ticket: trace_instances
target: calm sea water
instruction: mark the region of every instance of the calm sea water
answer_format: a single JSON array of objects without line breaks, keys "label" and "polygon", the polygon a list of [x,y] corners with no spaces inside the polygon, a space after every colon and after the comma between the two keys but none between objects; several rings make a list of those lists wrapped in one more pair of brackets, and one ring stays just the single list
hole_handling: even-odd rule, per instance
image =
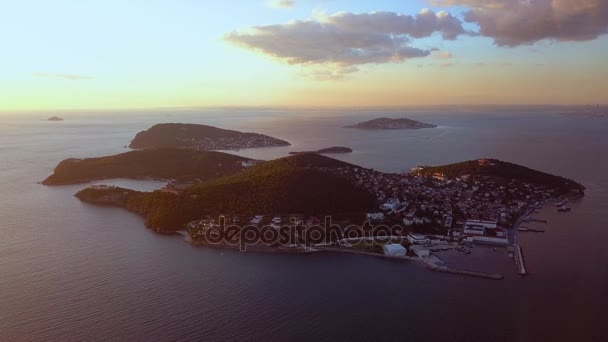
[{"label": "calm sea water", "polygon": [[[58,341],[311,340],[543,340],[608,340],[605,324],[608,295],[608,120],[562,116],[553,111],[408,111],[407,116],[441,126],[433,130],[368,132],[344,129],[345,125],[384,115],[398,117],[404,112],[285,110],[196,110],[107,113],[65,113],[65,122],[47,122],[45,118],[57,113],[0,117],[0,341]],[[36,183],[49,175],[60,160],[71,157],[89,157],[121,153],[136,133],[160,122],[204,123],[227,128],[264,133],[293,142],[291,147],[238,151],[242,155],[263,159],[285,156],[290,151],[339,146],[352,147],[356,152],[336,158],[394,173],[418,165],[435,165],[483,157],[494,157],[575,179],[588,186],[587,198],[572,204],[573,213],[563,215],[548,207],[538,216],[548,219],[547,233],[521,236],[530,275],[524,279],[516,275],[515,265],[502,253],[485,253],[475,263],[507,276],[500,282],[430,272],[418,265],[350,255],[266,255],[192,247],[179,237],[159,236],[145,229],[141,218],[120,209],[95,207],[81,203],[72,195],[87,185],[45,187]],[[116,180],[116,184],[146,191],[162,187],[162,183]]]}]

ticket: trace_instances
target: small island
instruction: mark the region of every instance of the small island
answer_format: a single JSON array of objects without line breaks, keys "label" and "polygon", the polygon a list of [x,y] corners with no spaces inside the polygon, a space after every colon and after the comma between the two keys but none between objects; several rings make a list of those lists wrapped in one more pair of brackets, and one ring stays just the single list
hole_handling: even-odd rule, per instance
[{"label": "small island", "polygon": [[158,124],[145,131],[138,133],[131,143],[129,147],[133,149],[181,148],[186,149],[203,150],[232,150],[267,147],[290,146],[289,142],[265,135],[254,133],[245,133],[232,130],[228,130],[205,125],[191,124],[165,123],[167,124]]},{"label": "small island", "polygon": [[308,151],[296,152],[298,151],[289,152],[290,155],[302,154],[306,153],[327,154],[336,154],[351,153],[354,151],[353,150],[347,147],[332,147],[328,148],[320,149],[316,151]]},{"label": "small island", "polygon": [[359,123],[352,126],[347,126],[344,128],[352,128],[372,130],[388,130],[411,129],[436,128],[437,126],[435,125],[421,122],[406,118],[400,118],[396,119],[388,118],[379,118]]},{"label": "small island", "polygon": [[64,121],[64,119],[56,116],[54,116],[49,118],[48,117],[48,121],[53,121],[57,122],[60,121]]}]

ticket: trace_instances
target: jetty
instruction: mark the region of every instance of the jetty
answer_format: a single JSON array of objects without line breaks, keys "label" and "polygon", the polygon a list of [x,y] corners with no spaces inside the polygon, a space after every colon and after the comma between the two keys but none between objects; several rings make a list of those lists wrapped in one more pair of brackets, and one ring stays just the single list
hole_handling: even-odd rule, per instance
[{"label": "jetty", "polygon": [[528,274],[526,269],[522,251],[521,247],[519,245],[515,245],[514,247],[515,255],[515,259],[519,269],[519,274],[522,275],[526,275]]},{"label": "jetty", "polygon": [[500,280],[504,279],[504,276],[500,274],[494,274],[479,272],[455,269],[443,266],[429,266],[429,270],[430,269],[437,272],[441,272],[469,276],[489,279],[496,280]]},{"label": "jetty", "polygon": [[521,227],[517,229],[519,230],[517,231],[524,232],[542,233],[546,232],[545,231],[545,230],[538,229],[534,229],[525,227]]}]

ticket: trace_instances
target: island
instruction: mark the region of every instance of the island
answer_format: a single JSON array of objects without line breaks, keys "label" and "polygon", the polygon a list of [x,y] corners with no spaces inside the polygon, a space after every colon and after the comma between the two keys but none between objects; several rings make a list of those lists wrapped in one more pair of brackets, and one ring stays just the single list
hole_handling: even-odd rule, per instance
[{"label": "island", "polygon": [[332,147],[328,148],[320,149],[316,151],[310,151],[296,152],[298,151],[289,152],[290,155],[309,153],[324,154],[334,154],[351,153],[354,151],[353,150],[349,148],[345,147]]},{"label": "island", "polygon": [[56,167],[53,174],[44,180],[41,184],[48,185],[61,185],[83,183],[98,180],[117,178],[142,179],[153,179],[176,180],[183,182],[203,181],[236,173],[252,165],[254,161],[244,157],[218,152],[169,148],[167,149],[139,150],[106,157],[79,159],[73,158],[62,161]]},{"label": "island", "polygon": [[421,122],[406,118],[400,118],[396,119],[388,118],[379,118],[359,123],[352,126],[347,126],[344,128],[352,128],[372,130],[388,130],[411,129],[436,128],[437,126],[435,125]]},{"label": "island", "polygon": [[48,118],[48,121],[64,121],[64,119],[56,116],[55,116]]},{"label": "island", "polygon": [[[517,236],[519,232],[543,232],[519,226],[523,222],[545,222],[529,216],[544,204],[556,204],[563,212],[564,204],[584,196],[585,187],[572,180],[496,159],[479,159],[449,165],[416,167],[407,173],[386,173],[344,162],[316,153],[302,153],[270,161],[260,162],[241,170],[234,170],[227,174],[200,176],[201,181],[174,191],[143,192],[111,186],[92,186],[78,192],[75,196],[82,201],[90,204],[123,208],[142,216],[148,228],[160,234],[183,233],[192,244],[209,247],[286,253],[335,252],[350,253],[421,262],[434,271],[493,279],[503,279],[500,274],[447,267],[438,256],[445,252],[470,254],[473,244],[501,247],[512,255],[521,275],[527,274]],[[171,176],[179,176],[179,168]]]},{"label": "island", "polygon": [[228,130],[206,125],[192,124],[166,123],[164,124],[158,124],[145,131],[138,133],[132,141],[129,147],[133,149],[181,148],[185,149],[204,150],[234,150],[250,148],[290,146],[289,142],[265,135],[254,133],[245,133],[232,130]]}]

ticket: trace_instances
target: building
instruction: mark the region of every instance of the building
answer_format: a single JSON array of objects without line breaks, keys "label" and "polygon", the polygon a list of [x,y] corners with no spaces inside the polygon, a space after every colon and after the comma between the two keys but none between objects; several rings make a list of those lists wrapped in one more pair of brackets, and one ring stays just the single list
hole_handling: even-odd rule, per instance
[{"label": "building", "polygon": [[399,244],[388,244],[383,246],[384,255],[393,256],[406,256],[407,252],[406,248]]},{"label": "building", "polygon": [[464,227],[464,234],[471,235],[482,236],[486,234],[486,230],[491,229],[497,229],[497,221],[471,220],[466,220]]},{"label": "building", "polygon": [[430,239],[427,237],[423,235],[417,234],[408,234],[407,239],[412,245],[417,245],[415,244],[421,245],[425,245],[430,243]]},{"label": "building", "polygon": [[423,257],[429,257],[430,255],[430,250],[426,249],[424,246],[418,245],[414,245],[410,247],[410,250],[417,256],[422,258]]},{"label": "building", "polygon": [[257,225],[261,223],[264,217],[265,216],[259,215],[256,216],[249,222],[253,225]]},{"label": "building", "polygon": [[387,200],[388,201],[379,207],[383,210],[397,210],[400,206],[400,200],[397,198],[390,198]]},{"label": "building", "polygon": [[384,213],[378,212],[380,213],[368,213],[367,215],[367,219],[371,221],[383,221],[385,217],[384,218]]}]

